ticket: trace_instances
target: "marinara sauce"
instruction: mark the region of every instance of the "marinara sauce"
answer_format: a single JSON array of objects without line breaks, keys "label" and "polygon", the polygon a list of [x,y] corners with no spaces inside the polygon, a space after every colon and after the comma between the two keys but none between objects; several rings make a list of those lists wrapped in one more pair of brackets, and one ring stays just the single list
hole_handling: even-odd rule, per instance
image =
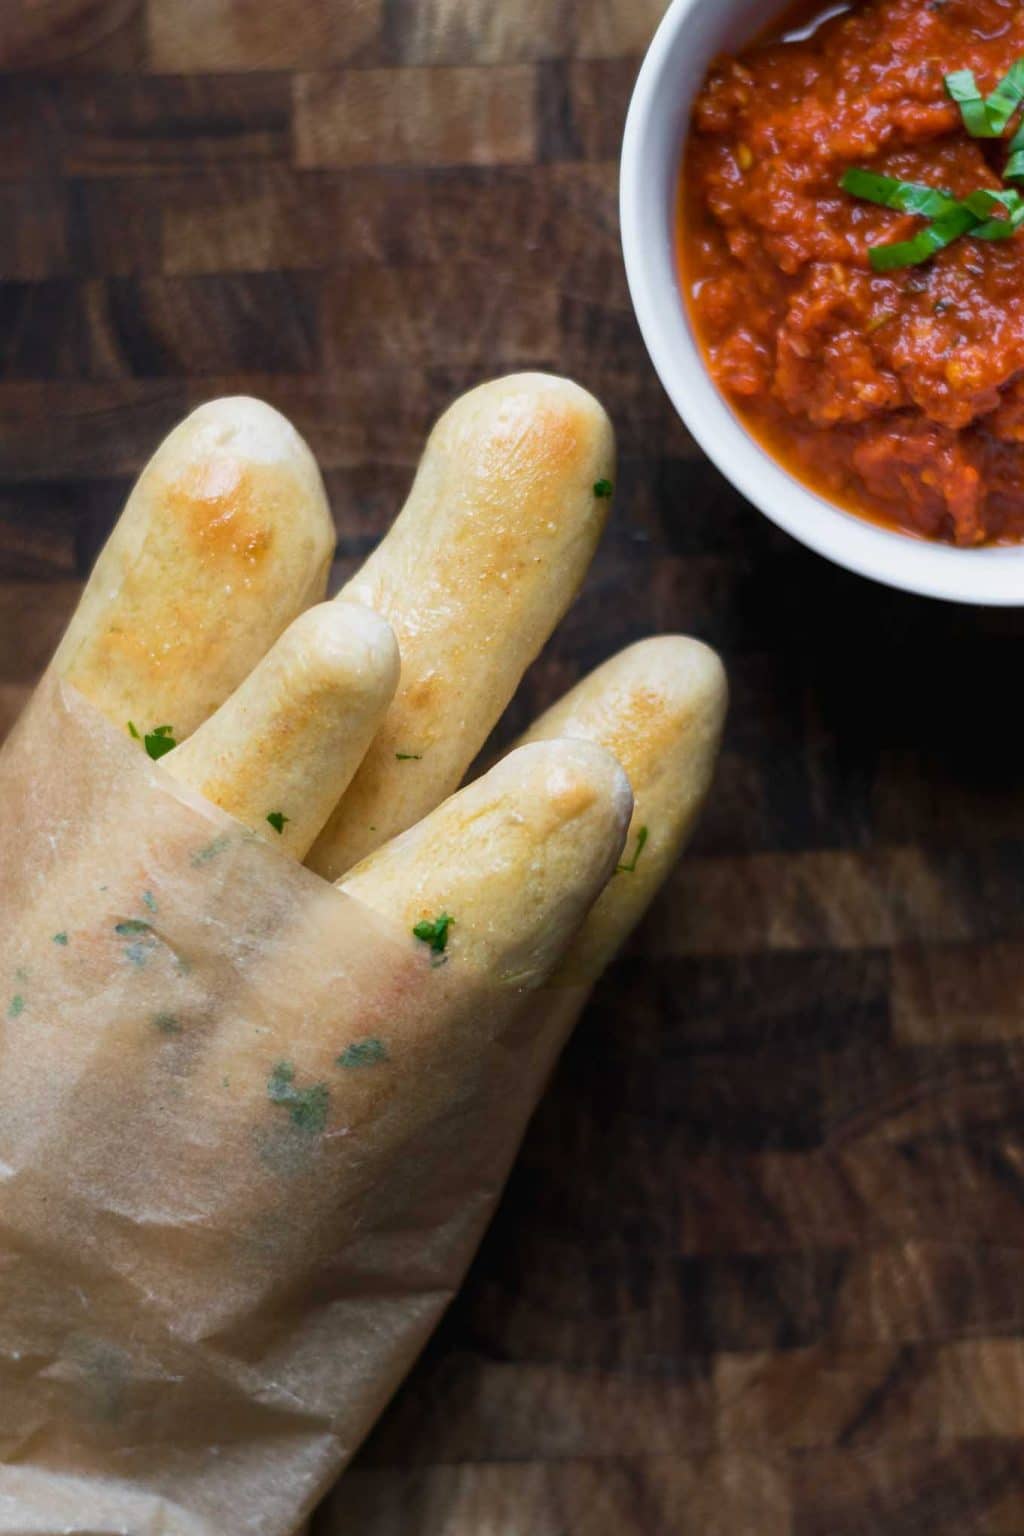
[{"label": "marinara sauce", "polygon": [[924,265],[876,275],[869,266],[868,247],[910,239],[923,225],[919,219],[857,200],[839,189],[839,178],[853,165],[966,196],[979,188],[1002,189],[1007,143],[970,138],[944,84],[945,74],[971,67],[986,96],[1024,52],[1024,7],[1019,0],[871,0],[836,15],[837,6],[818,7],[821,25],[808,24],[807,6],[770,40],[715,64],[696,103],[680,194],[680,253],[684,285],[713,376],[755,436],[799,478],[847,508],[915,534],[964,546],[1024,541],[1024,234],[994,243],[963,237]]}]

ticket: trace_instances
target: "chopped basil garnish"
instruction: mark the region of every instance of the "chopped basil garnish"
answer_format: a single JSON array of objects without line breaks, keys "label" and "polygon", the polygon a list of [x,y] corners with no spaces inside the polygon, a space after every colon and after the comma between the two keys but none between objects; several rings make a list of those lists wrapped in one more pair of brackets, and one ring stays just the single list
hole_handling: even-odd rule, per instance
[{"label": "chopped basil garnish", "polygon": [[285,824],[290,821],[290,818],[280,811],[273,811],[267,814],[266,820],[279,835],[283,834]]},{"label": "chopped basil garnish", "polygon": [[972,137],[984,139],[1002,138],[1012,117],[1024,101],[1024,57],[1016,60],[1008,73],[987,98],[982,98],[974,73],[969,69],[953,72],[945,77],[946,88],[951,98],[958,104],[965,127]]},{"label": "chopped basil garnish", "polygon": [[395,758],[400,761],[422,760],[422,754],[403,752],[395,752]]},{"label": "chopped basil garnish", "polygon": [[920,264],[927,261],[975,227],[979,220],[965,205],[947,216],[928,225],[908,241],[869,248],[869,260],[874,272],[881,273]]},{"label": "chopped basil garnish", "polygon": [[994,136],[1002,136],[1011,119],[1024,101],[1024,56],[1015,61],[1007,75],[994,89],[985,103],[987,116]]},{"label": "chopped basil garnish", "polygon": [[593,485],[593,492],[595,496],[600,499],[608,499],[612,497],[614,488],[613,484],[608,478],[601,478]]},{"label": "chopped basil garnish", "polygon": [[970,136],[977,138],[999,138],[1001,130],[992,129],[986,103],[980,93],[973,71],[965,69],[945,75],[944,82],[949,96],[958,104],[964,125]]},{"label": "chopped basil garnish", "polygon": [[869,248],[869,262],[874,272],[883,273],[922,264],[964,235],[985,240],[1009,239],[1024,225],[1024,199],[1013,189],[998,191],[979,189],[962,200],[955,199],[943,190],[900,181],[858,168],[853,168],[845,173],[839,185],[849,194],[882,206],[923,217],[931,217],[932,221],[909,240]]},{"label": "chopped basil garnish", "polygon": [[958,203],[951,193],[923,185],[899,180],[860,168],[850,168],[840,182],[841,188],[852,196],[898,211],[930,218],[946,216],[957,209]]},{"label": "chopped basil garnish", "polygon": [[1003,173],[1004,180],[1011,181],[1024,178],[1024,121],[1009,144],[1009,157]]},{"label": "chopped basil garnish", "polygon": [[[881,273],[922,264],[963,236],[989,241],[1012,239],[1024,225],[1024,205],[1018,192],[981,189],[960,200],[944,189],[899,180],[861,168],[850,168],[841,179],[840,187],[855,197],[908,214],[933,220],[910,240],[869,248],[869,261],[873,271]],[[1024,59],[1022,55],[986,99],[982,97],[974,74],[969,68],[949,73],[943,78],[949,96],[958,104],[965,128],[973,138],[1000,139],[1024,100]],[[1024,179],[1024,120],[1009,143],[1009,153],[1003,176],[1006,181]]]},{"label": "chopped basil garnish", "polygon": [[986,192],[975,193],[969,201],[977,212],[988,204],[987,211],[991,212],[998,208],[1005,209],[1007,217],[987,218],[970,232],[972,238],[986,240],[1001,240],[1013,238],[1024,224],[1024,200],[1018,192],[994,193]]}]

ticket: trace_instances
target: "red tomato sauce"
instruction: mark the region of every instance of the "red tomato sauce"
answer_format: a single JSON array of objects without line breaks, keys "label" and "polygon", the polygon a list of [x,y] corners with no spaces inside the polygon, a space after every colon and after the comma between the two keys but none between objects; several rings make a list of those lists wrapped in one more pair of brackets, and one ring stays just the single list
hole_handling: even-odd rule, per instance
[{"label": "red tomato sauce", "polygon": [[839,189],[839,178],[853,165],[965,196],[979,188],[1001,189],[1007,144],[970,138],[944,84],[945,74],[971,67],[986,96],[1024,52],[1024,7],[1019,0],[871,0],[794,38],[783,29],[738,57],[717,60],[695,105],[680,194],[679,247],[684,291],[713,376],[753,434],[798,477],[845,508],[915,534],[964,546],[1024,541],[1024,235],[994,243],[964,237],[923,265],[878,275],[870,267],[867,248],[913,238],[922,220],[857,200]]}]

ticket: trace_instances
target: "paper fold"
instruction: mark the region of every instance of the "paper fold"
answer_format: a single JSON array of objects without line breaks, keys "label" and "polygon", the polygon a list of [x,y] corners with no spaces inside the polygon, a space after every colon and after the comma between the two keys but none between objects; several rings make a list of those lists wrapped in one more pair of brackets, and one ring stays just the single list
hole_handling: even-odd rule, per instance
[{"label": "paper fold", "polygon": [[73,691],[44,681],[1,756],[0,933],[0,1536],[29,1532],[289,1536],[364,1438],[456,1290],[496,1202],[528,1118],[582,1002],[578,991],[519,995],[431,952],[181,787]]}]

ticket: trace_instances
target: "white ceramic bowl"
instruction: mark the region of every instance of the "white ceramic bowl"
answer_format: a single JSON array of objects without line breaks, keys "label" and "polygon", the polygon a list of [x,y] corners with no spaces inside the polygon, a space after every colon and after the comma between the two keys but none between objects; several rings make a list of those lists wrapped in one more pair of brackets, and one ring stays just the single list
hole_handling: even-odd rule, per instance
[{"label": "white ceramic bowl", "polygon": [[786,6],[761,0],[672,0],[640,70],[626,124],[621,163],[620,208],[625,263],[634,307],[651,359],[674,405],[695,438],[726,477],[771,520],[818,553],[855,572],[900,589],[949,600],[986,605],[1024,606],[1024,547],[965,550],[929,543],[879,527],[835,506],[796,480],[756,443],[712,382],[689,324],[677,270],[675,212],[681,156],[693,102],[714,56],[743,46]]}]

